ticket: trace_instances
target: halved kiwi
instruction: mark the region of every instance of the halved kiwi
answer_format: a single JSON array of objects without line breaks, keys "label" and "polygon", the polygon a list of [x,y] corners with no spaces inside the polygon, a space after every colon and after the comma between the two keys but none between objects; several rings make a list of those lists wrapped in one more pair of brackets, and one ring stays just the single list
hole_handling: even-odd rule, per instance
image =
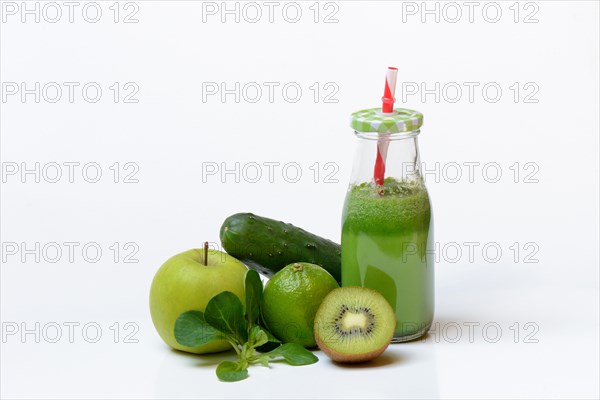
[{"label": "halved kiwi", "polygon": [[314,332],[318,346],[331,358],[335,361],[344,362],[360,362],[374,359],[384,351],[392,340],[396,324],[394,311],[385,298],[377,291],[361,287],[343,287],[332,290],[325,298],[318,309],[315,318]]}]

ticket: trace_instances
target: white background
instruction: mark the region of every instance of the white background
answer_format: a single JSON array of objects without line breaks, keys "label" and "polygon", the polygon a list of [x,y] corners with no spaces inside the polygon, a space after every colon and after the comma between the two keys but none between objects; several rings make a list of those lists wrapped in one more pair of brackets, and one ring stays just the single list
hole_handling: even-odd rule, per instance
[{"label": "white background", "polygon": [[[0,51],[0,77],[3,84],[0,123],[3,178],[1,196],[2,267],[1,272],[1,394],[3,398],[234,398],[565,397],[594,398],[599,397],[598,216],[599,5],[593,1],[557,1],[478,3],[470,21],[466,4],[457,2],[463,18],[452,24],[457,7],[436,3],[441,16],[422,15],[422,3],[339,1],[332,7],[321,3],[317,24],[311,2],[301,3],[302,17],[296,24],[284,20],[281,3],[269,23],[268,8],[261,3],[262,19],[254,24],[234,16],[204,15],[202,2],[137,1],[132,5],[121,4],[118,24],[110,2],[99,2],[102,13],[99,23],[89,23],[82,17],[83,1],[75,10],[73,24],[68,21],[68,8],[59,2],[63,15],[55,24],[28,14],[24,23],[3,0]],[[387,65],[399,67],[398,104],[424,112],[426,118],[420,139],[421,156],[427,167],[440,173],[425,176],[434,203],[436,240],[440,247],[440,262],[436,265],[436,331],[420,341],[392,346],[376,363],[350,367],[334,365],[319,351],[320,363],[302,368],[275,363],[271,370],[252,366],[249,380],[234,384],[219,383],[213,369],[222,356],[189,356],[168,350],[153,329],[148,310],[148,292],[154,272],[169,256],[209,241],[218,243],[218,230],[225,216],[244,210],[289,222],[336,241],[340,238],[340,216],[355,144],[347,118],[352,111],[379,105]],[[278,82],[270,103],[266,86],[259,102],[251,91],[236,104],[234,95],[202,97],[206,81],[221,84]],[[60,101],[50,103],[56,92],[41,93],[40,101],[6,92],[23,82],[30,88],[50,82],[78,82],[72,104],[65,85]],[[402,94],[402,82],[464,88],[457,102],[454,90],[425,96]],[[110,86],[118,81],[123,95],[128,81],[138,86],[137,103],[115,102]],[[54,253],[23,254],[38,244],[59,243],[64,255],[53,263]],[[239,183],[234,174],[202,176],[209,162],[232,169],[240,162]],[[86,162],[99,164],[103,174],[98,183],[87,183],[81,169]],[[81,87],[95,81],[104,91],[95,104],[82,98]],[[88,343],[81,329],[86,323],[97,323],[103,334],[97,343]],[[301,86],[302,95],[295,104],[282,96],[281,87],[291,82]],[[56,174],[53,164],[80,163],[71,182],[65,165],[58,183],[50,183]],[[102,257],[95,263],[85,259],[80,251],[87,242],[102,249]],[[34,175],[7,174],[13,166],[33,168],[47,169],[37,183]],[[125,162],[139,166],[134,183],[124,183]],[[286,163],[298,163],[303,176],[294,184],[295,170],[281,171]],[[265,162],[280,162],[270,183]],[[261,180],[251,184],[255,171],[252,162],[263,165]],[[465,162],[480,162],[470,182]],[[64,241],[78,243],[71,263]],[[34,334],[21,335],[21,328],[34,330],[39,322],[39,344]],[[122,23],[137,5],[137,23]],[[464,82],[477,83],[472,102]],[[71,344],[65,323],[77,323]],[[136,248],[135,263],[124,263],[125,255]],[[323,23],[323,18],[333,10],[338,23]],[[465,242],[478,242],[471,260]],[[117,241],[121,249],[116,261],[110,247]],[[453,183],[456,171],[454,162],[462,167],[462,178]],[[120,162],[118,184],[110,166]],[[56,336],[55,323],[63,328],[57,343],[49,343]],[[317,81],[321,89],[318,99],[310,88]],[[124,337],[139,326],[131,344]],[[331,171],[335,182],[326,181],[323,173]],[[503,176],[492,184],[498,165]],[[323,96],[338,88],[329,103]],[[470,338],[468,323],[478,323]],[[496,5],[503,13],[494,24]],[[20,332],[8,336],[7,331],[17,326]],[[482,175],[483,165],[494,166]],[[482,86],[492,86],[484,97]],[[315,180],[315,162],[321,173]],[[493,87],[503,90],[498,99]],[[498,260],[493,249],[503,250]],[[494,342],[498,326],[502,335]]]}]

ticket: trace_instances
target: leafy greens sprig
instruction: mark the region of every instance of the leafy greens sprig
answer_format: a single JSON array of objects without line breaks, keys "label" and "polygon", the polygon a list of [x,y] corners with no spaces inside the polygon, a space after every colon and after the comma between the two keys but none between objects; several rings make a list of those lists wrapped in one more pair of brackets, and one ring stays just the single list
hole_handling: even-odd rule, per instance
[{"label": "leafy greens sprig", "polygon": [[[208,303],[204,312],[196,311],[188,311],[181,314],[177,319],[175,325],[175,338],[179,344],[190,347],[200,346],[216,340],[225,340],[229,342],[237,354],[237,361],[225,360],[218,364],[216,371],[217,376],[221,381],[231,382],[245,379],[248,375],[248,366],[252,364],[259,364],[268,367],[269,361],[275,358],[282,358],[291,365],[306,365],[318,362],[318,357],[298,343],[287,343],[283,344],[259,324],[263,285],[257,272],[253,270],[248,270],[245,277],[245,307],[237,296],[231,292],[225,291],[212,298]],[[279,346],[268,352],[262,353],[256,349],[268,343]]]}]

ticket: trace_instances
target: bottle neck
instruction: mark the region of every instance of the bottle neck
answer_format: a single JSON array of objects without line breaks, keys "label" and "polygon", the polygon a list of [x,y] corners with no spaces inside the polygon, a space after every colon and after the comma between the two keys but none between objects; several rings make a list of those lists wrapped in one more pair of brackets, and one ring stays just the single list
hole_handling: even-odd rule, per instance
[{"label": "bottle neck", "polygon": [[[357,149],[354,162],[351,180],[351,185],[355,185],[367,182],[374,182],[376,164],[380,164],[383,161],[385,171],[384,176],[385,179],[393,178],[399,181],[421,181],[420,160],[418,145],[418,135],[419,131],[395,134],[384,134],[356,132],[357,142]],[[381,155],[381,162],[377,161],[378,155]]]}]

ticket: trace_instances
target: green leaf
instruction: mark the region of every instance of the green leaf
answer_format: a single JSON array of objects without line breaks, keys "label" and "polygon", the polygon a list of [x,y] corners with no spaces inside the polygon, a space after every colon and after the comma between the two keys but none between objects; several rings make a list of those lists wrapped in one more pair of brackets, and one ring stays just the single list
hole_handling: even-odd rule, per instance
[{"label": "green leaf", "polygon": [[258,356],[250,361],[255,364],[260,364],[265,367],[269,367],[269,357],[267,356],[261,355],[263,356]]},{"label": "green leaf", "polygon": [[242,368],[241,364],[231,361],[223,361],[217,366],[216,373],[217,377],[222,381],[229,382],[233,382],[242,380],[248,377],[248,372],[247,368]]},{"label": "green leaf", "polygon": [[282,342],[278,339],[266,329],[263,326],[262,330],[266,333],[268,340],[268,342],[276,343],[280,343]]},{"label": "green leaf", "polygon": [[258,347],[263,345],[269,341],[269,339],[266,332],[257,325],[254,325],[250,330],[248,342],[249,346],[252,348]]},{"label": "green leaf", "polygon": [[225,291],[212,298],[207,304],[204,315],[206,322],[216,329],[224,334],[234,338],[241,344],[246,343],[248,339],[248,335],[246,323],[244,316],[244,308],[239,298],[231,292]]},{"label": "green leaf", "polygon": [[246,318],[250,326],[252,326],[257,322],[260,315],[260,306],[262,298],[263,286],[259,274],[254,270],[247,270],[245,278],[245,289],[246,311]]},{"label": "green leaf", "polygon": [[294,365],[306,365],[315,363],[320,359],[310,351],[306,349],[301,345],[296,343],[286,343],[275,349],[267,353],[263,354],[263,356],[267,356],[270,358],[283,357],[289,364]]},{"label": "green leaf", "polygon": [[257,346],[256,350],[263,353],[266,353],[278,347],[281,343],[282,342],[273,335],[263,326],[264,327],[260,327],[267,336],[268,341],[264,344],[260,346]]},{"label": "green leaf", "polygon": [[176,341],[183,346],[194,347],[200,346],[215,340],[224,339],[223,335],[217,330],[207,323],[202,312],[198,311],[188,311],[181,314],[177,319],[175,323],[174,334]]}]

